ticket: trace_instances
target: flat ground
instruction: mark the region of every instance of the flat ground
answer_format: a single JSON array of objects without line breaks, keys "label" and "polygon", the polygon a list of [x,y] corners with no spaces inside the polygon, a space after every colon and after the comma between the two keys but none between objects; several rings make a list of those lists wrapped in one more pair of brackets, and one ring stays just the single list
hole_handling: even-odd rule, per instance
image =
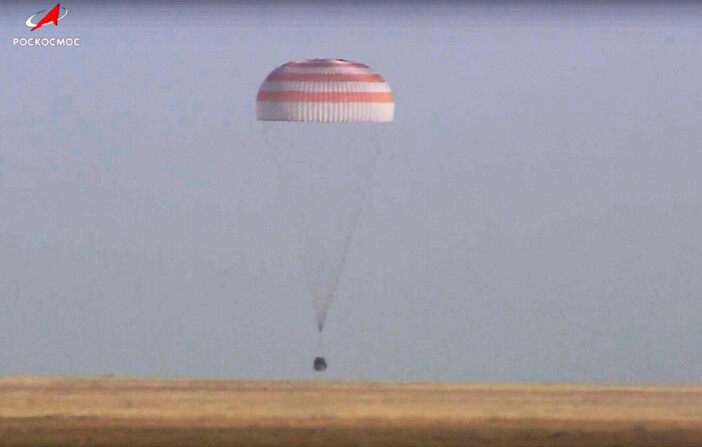
[{"label": "flat ground", "polygon": [[110,378],[0,378],[0,446],[274,446],[521,446],[566,446],[570,447],[617,446],[702,446],[702,387],[652,387],[552,385],[426,384],[237,381],[227,380],[157,380]]}]

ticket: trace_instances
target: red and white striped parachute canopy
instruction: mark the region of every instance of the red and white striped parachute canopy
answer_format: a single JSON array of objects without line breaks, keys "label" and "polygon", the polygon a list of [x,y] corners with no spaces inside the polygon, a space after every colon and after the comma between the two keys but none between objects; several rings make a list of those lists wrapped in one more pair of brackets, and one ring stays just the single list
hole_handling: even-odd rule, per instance
[{"label": "red and white striped parachute canopy", "polygon": [[354,122],[392,122],[394,115],[394,103],[391,89],[382,76],[361,63],[337,59],[312,59],[289,62],[279,67],[269,74],[258,91],[256,107],[257,120],[262,121]]}]

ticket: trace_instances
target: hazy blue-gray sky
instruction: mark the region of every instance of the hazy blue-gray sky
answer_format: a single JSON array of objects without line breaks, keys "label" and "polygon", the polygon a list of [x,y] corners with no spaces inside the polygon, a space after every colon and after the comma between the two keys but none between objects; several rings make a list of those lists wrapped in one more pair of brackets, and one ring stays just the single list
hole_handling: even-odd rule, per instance
[{"label": "hazy blue-gray sky", "polygon": [[[380,137],[383,144],[369,201],[363,210],[325,331],[329,378],[391,380],[654,382],[700,382],[702,369],[702,7],[621,3],[606,7],[591,3],[558,6],[473,3],[432,8],[415,3],[368,7],[223,3],[157,4],[65,2],[71,13],[58,24],[29,33],[25,18],[50,4],[30,1],[1,6],[0,23],[0,374],[99,374],[309,378],[317,341],[314,314],[281,210],[275,165],[262,147],[263,136],[254,114],[256,90],[269,71],[288,60],[318,56],[364,61],[386,77],[396,97],[396,120]],[[80,37],[80,48],[13,47],[13,37]]]}]

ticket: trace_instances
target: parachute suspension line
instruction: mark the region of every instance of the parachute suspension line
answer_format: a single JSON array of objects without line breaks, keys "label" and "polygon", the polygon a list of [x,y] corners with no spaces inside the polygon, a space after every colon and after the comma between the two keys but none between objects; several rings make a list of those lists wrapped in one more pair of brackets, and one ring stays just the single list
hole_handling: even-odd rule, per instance
[{"label": "parachute suspension line", "polygon": [[317,355],[314,360],[313,366],[314,370],[318,372],[323,371],[327,369],[327,365],[325,357],[325,352],[322,338],[322,334],[323,333],[319,332],[319,341],[318,346]]},{"label": "parachute suspension line", "polygon": [[[360,215],[371,194],[373,181],[381,148],[381,142],[374,138],[360,138],[356,135],[352,135],[346,145],[346,150],[361,149],[367,153],[353,165],[355,181],[356,197],[355,205],[350,209],[347,222],[348,230],[344,236],[339,242],[340,256],[336,261],[336,268],[332,269],[330,276],[325,284],[319,284],[314,275],[315,268],[314,253],[309,253],[300,246],[297,251],[300,263],[303,267],[308,290],[313,299],[313,303],[321,346],[321,334],[324,328],[326,317],[326,310],[320,312],[316,303],[322,300],[327,302],[326,309],[337,296],[337,288],[347,260],[352,240],[357,228]],[[280,199],[285,207],[293,203],[287,196],[290,192],[289,186],[293,180],[293,174],[285,164],[283,155],[276,151],[277,144],[284,141],[286,151],[290,153],[297,153],[296,138],[282,138],[280,123],[264,123],[263,128],[265,151],[275,164],[278,178]],[[298,235],[296,243],[303,243],[308,223],[304,214],[293,212],[287,217]]]},{"label": "parachute suspension line", "polygon": [[368,197],[364,197],[364,203],[369,200],[369,198],[372,194],[372,185],[375,178],[375,174],[377,166],[377,160],[380,154],[380,149],[381,145],[380,141],[377,140],[372,143],[372,148],[370,158],[370,167],[367,180],[368,185],[366,193]]},{"label": "parachute suspension line", "polygon": [[323,332],[319,330],[318,335],[318,356],[323,357],[325,357],[325,351],[323,337]]},{"label": "parachute suspension line", "polygon": [[[359,184],[361,189],[360,193],[361,197],[352,213],[350,217],[350,230],[346,235],[343,242],[342,255],[339,261],[338,266],[332,279],[329,300],[330,304],[336,297],[338,284],[346,263],[352,240],[357,228],[359,217],[368,197],[370,194],[372,183],[375,172],[377,158],[380,152],[380,141],[374,141],[370,147],[370,151],[367,163]],[[326,314],[321,317],[318,315],[317,319],[319,338],[321,347],[322,341],[322,335],[326,318]],[[316,285],[308,279],[308,288],[313,296],[317,296],[316,289]],[[307,271],[310,267],[303,251],[300,255],[302,263]],[[355,147],[358,143],[356,138],[352,138],[347,147]]]},{"label": "parachute suspension line", "polygon": [[[282,140],[288,151],[294,152],[297,146],[293,138],[281,138],[280,123],[276,122],[263,122],[263,131],[265,151],[274,163],[276,168],[276,176],[278,180],[278,200],[286,205],[287,201],[285,196],[288,192],[285,187],[290,183],[293,176],[291,172],[285,168],[284,164],[276,150],[276,143],[273,142],[277,140],[279,145]],[[301,224],[299,218],[293,218],[297,230]],[[285,218],[292,218],[288,209]]]}]

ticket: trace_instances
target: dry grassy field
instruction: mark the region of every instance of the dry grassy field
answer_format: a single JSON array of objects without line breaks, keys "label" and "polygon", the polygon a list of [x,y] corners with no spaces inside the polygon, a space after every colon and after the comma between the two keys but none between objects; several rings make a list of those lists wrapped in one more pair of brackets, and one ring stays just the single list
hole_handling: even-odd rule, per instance
[{"label": "dry grassy field", "polygon": [[702,387],[617,387],[561,385],[426,384],[236,381],[228,380],[158,380],[111,378],[0,378],[0,446],[424,446],[588,446],[653,446],[702,447]]}]

